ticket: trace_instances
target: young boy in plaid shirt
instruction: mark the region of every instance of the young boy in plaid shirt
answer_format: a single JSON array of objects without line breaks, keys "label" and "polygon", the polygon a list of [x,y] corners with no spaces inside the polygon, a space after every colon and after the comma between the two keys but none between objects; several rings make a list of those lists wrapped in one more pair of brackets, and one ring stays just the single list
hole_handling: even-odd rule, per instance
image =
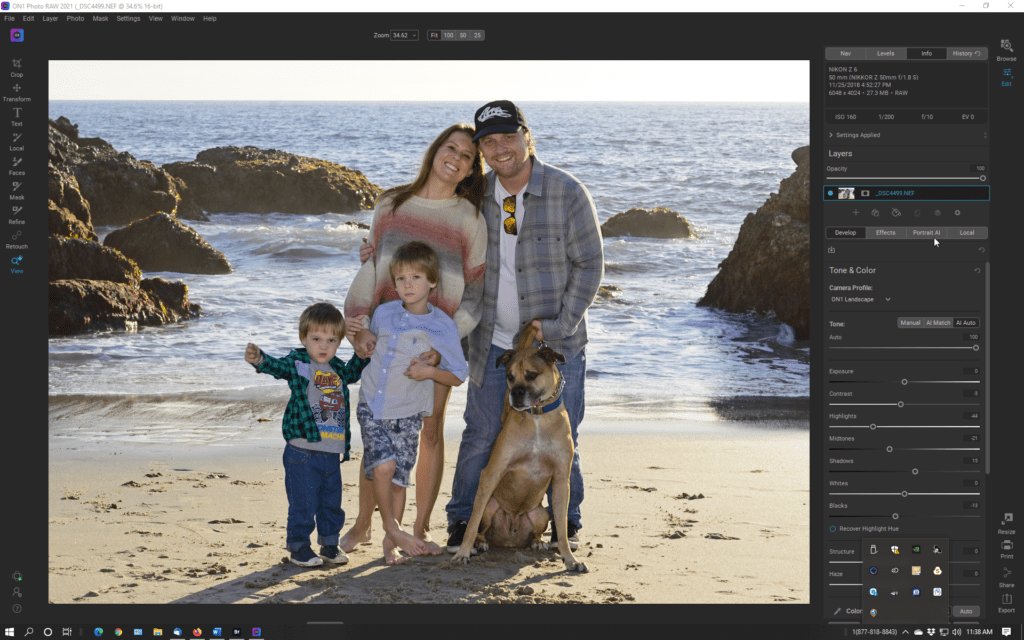
[{"label": "young boy in plaid shirt", "polygon": [[[317,303],[304,310],[299,320],[299,338],[305,348],[294,350],[282,359],[271,358],[250,342],[247,346],[244,358],[260,372],[288,381],[291,394],[282,422],[283,436],[287,442],[284,452],[285,486],[289,504],[286,545],[292,563],[305,567],[322,565],[324,561],[339,564],[347,564],[348,558],[338,545],[345,515],[341,505],[342,485],[339,462],[349,459],[350,437],[350,410],[348,384],[358,381],[369,360],[353,357],[347,364],[335,356],[345,331],[345,322],[340,310],[328,303]],[[309,537],[314,528],[318,530],[319,557],[311,549]]]}]

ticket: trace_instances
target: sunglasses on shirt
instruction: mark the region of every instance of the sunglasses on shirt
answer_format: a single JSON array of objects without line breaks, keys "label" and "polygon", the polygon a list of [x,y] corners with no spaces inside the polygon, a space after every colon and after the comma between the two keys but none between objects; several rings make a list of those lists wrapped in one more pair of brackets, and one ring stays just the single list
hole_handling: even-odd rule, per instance
[{"label": "sunglasses on shirt", "polygon": [[503,201],[503,210],[510,215],[504,221],[503,225],[506,233],[512,235],[517,235],[517,226],[515,217],[516,207],[516,195],[506,197]]}]

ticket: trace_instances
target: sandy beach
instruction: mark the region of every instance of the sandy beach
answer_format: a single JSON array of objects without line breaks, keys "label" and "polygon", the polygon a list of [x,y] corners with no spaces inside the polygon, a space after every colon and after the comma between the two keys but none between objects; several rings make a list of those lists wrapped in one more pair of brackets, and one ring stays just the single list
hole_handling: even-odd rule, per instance
[{"label": "sandy beach", "polygon": [[[273,439],[279,418],[267,404],[241,419],[268,436],[245,445],[215,446],[176,443],[81,446],[70,438],[57,441],[51,449],[49,497],[49,598],[52,603],[707,603],[808,603],[808,433],[805,421],[793,420],[792,411],[749,411],[742,401],[683,421],[650,423],[599,417],[585,419],[581,442],[586,493],[579,557],[589,564],[589,574],[566,573],[556,551],[491,549],[465,566],[452,565],[449,554],[411,558],[402,566],[386,566],[382,558],[382,529],[376,519],[372,542],[357,546],[347,565],[304,569],[283,562],[287,503],[284,490],[280,443]],[[446,433],[446,477],[431,521],[438,542],[444,542],[445,511],[460,433],[450,426]],[[357,479],[361,442],[353,442],[353,460],[342,465],[343,503],[350,524],[357,511]],[[51,401],[51,428],[57,415],[64,429],[74,411],[66,402],[55,409]],[[102,420],[95,406],[76,415],[82,421]],[[405,522],[414,517],[411,489]],[[460,413],[449,407],[449,422],[459,422]]]}]

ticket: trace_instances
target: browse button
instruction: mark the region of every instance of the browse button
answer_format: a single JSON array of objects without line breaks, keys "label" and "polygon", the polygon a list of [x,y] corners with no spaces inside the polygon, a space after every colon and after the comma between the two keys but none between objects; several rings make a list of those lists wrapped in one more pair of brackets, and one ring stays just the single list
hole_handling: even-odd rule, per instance
[{"label": "browse button", "polygon": [[957,605],[952,607],[952,616],[958,618],[975,618],[980,617],[980,605]]}]

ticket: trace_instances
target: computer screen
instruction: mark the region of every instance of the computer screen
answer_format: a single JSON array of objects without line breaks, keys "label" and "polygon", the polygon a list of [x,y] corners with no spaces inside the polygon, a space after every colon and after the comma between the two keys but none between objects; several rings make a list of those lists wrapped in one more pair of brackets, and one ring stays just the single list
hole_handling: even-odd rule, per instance
[{"label": "computer screen", "polygon": [[1004,3],[737,6],[579,5],[338,7],[323,3],[2,3],[9,79],[2,90],[8,151],[5,328],[12,342],[5,396],[8,430],[7,637],[364,638],[420,625],[423,633],[518,633],[527,625],[598,631],[608,623],[705,638],[1022,635],[1015,608],[1014,511],[1020,513],[1014,324],[1020,88],[1014,82],[1024,19]]}]

